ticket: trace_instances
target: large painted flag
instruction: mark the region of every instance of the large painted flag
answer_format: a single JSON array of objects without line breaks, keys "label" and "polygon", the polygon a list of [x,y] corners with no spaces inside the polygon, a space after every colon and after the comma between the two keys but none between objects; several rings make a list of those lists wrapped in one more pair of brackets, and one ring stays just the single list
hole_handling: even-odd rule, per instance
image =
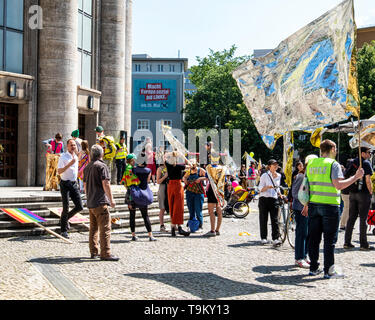
[{"label": "large painted flag", "polygon": [[277,139],[286,133],[299,130],[312,130],[345,120],[352,115],[359,116],[359,103],[356,67],[356,27],[354,17],[354,7],[353,0],[345,0],[337,6],[281,42],[279,46],[265,56],[247,61],[234,71],[233,75],[243,95],[245,103],[263,140],[269,148],[273,147]]},{"label": "large painted flag", "polygon": [[0,210],[5,213],[19,222],[23,224],[28,223],[38,223],[45,222],[46,220],[25,208],[1,208]]}]

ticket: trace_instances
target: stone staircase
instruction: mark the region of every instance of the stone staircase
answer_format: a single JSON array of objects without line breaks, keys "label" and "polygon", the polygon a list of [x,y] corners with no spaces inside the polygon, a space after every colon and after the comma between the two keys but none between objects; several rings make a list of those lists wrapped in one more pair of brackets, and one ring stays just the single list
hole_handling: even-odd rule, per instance
[{"label": "stone staircase", "polygon": [[[48,208],[62,208],[61,196],[58,192],[53,195],[37,195],[26,197],[0,197],[0,208],[26,208],[46,220],[42,225],[58,233],[60,232],[59,217],[50,211]],[[45,230],[32,224],[22,224],[0,211],[0,238],[20,236],[35,236],[48,234]],[[116,224],[112,224],[112,229],[129,228],[129,212],[124,197],[125,191],[113,191],[113,193],[116,203],[116,209],[110,209],[111,217],[120,219]],[[154,189],[154,201],[149,207],[148,213],[150,218],[151,224],[154,225],[153,231],[159,231],[159,209],[156,192]],[[75,224],[71,224],[70,232],[88,232],[88,228],[82,225]],[[136,217],[136,224],[137,228],[144,226],[144,222],[139,210],[137,210]],[[190,218],[185,200],[185,212],[184,216],[185,222]],[[79,213],[88,218],[89,216],[89,211],[84,205],[84,210]],[[205,199],[203,210],[203,216],[208,216],[207,204]],[[165,214],[164,219],[165,223],[171,222],[169,214]],[[70,202],[72,208],[74,203]],[[83,200],[87,199],[83,196]]]}]

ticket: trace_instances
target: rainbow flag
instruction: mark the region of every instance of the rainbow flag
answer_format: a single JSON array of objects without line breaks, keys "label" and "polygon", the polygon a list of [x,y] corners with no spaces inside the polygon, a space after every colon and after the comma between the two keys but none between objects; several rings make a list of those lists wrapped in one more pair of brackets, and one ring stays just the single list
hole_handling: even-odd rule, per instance
[{"label": "rainbow flag", "polygon": [[1,211],[5,213],[19,222],[23,224],[26,223],[33,223],[37,222],[38,223],[45,222],[46,220],[28,210],[29,209],[21,208],[0,208]]}]

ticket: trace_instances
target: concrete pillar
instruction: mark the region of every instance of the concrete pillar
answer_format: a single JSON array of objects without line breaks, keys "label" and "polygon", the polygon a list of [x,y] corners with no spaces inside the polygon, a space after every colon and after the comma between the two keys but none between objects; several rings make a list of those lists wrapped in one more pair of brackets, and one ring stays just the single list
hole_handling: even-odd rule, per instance
[{"label": "concrete pillar", "polygon": [[64,143],[69,138],[72,131],[78,128],[77,89],[78,56],[77,52],[78,20],[78,0],[66,0],[62,1],[50,0],[40,0],[40,5],[43,10],[43,28],[40,32],[39,37],[39,55],[38,104],[37,137],[37,184],[42,185],[45,181],[45,148],[41,141],[46,139],[53,138],[57,132],[62,132],[64,139]]},{"label": "concrete pillar", "polygon": [[124,129],[125,77],[125,0],[107,0],[101,2],[101,43],[100,48],[101,60],[101,105],[99,117],[99,123],[104,129],[104,134],[113,136],[116,141],[119,139],[120,131]]},{"label": "concrete pillar", "polygon": [[125,41],[125,115],[124,130],[128,132],[128,139],[127,143],[129,146],[129,138],[131,135],[131,122],[132,100],[132,12],[133,0],[126,0],[126,23],[125,34],[126,32]]}]

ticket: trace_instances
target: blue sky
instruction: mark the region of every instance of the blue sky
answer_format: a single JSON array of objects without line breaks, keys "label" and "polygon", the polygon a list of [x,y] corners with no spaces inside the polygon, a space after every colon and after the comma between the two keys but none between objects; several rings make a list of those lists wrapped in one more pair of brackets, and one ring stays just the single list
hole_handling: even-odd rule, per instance
[{"label": "blue sky", "polygon": [[[203,57],[209,54],[209,49],[216,51],[230,48],[234,44],[238,47],[237,55],[252,54],[254,49],[271,49],[276,47],[280,42],[299,29],[320,16],[340,3],[341,0],[218,0],[133,0],[133,54],[147,53],[153,57],[177,57],[179,49],[182,57],[189,59],[189,67],[196,64],[195,56]],[[355,17],[358,27],[364,26],[375,25],[375,0],[354,0],[355,6]]]}]

